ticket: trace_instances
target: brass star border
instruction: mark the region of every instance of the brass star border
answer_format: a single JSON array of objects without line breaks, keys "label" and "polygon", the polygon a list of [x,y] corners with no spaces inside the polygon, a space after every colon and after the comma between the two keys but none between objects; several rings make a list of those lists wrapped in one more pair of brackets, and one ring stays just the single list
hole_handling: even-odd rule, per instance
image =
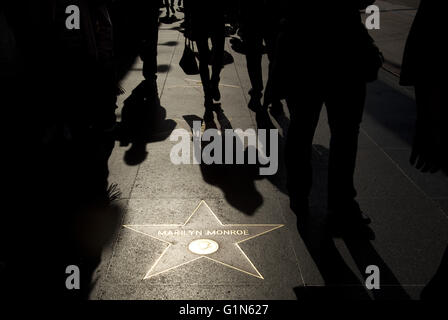
[{"label": "brass star border", "polygon": [[[223,224],[203,199],[201,201],[186,221],[182,224],[157,224],[135,225],[123,225],[123,227],[168,244],[160,256],[151,267],[143,279],[148,279],[177,268],[200,259],[208,259],[228,267],[255,277],[261,279],[265,279],[239,245],[239,244],[280,228],[284,226],[283,224]],[[219,249],[211,254],[200,254],[189,251],[188,246],[194,241],[199,239],[211,240],[219,244]]]}]

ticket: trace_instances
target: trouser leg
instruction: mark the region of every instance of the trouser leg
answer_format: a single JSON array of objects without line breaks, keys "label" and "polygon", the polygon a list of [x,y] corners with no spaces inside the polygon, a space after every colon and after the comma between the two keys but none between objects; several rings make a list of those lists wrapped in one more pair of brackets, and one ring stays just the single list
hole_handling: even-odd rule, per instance
[{"label": "trouser leg", "polygon": [[196,40],[199,56],[199,70],[205,97],[208,98],[210,97],[210,73],[209,69],[210,51],[208,43],[208,37],[202,37]]},{"label": "trouser leg", "polygon": [[312,147],[312,143],[323,101],[322,97],[317,93],[304,92],[301,96],[288,97],[287,102],[290,111],[291,119],[285,149],[285,159],[287,171],[287,186],[291,202],[291,207],[299,203],[307,203],[312,183],[312,167],[311,163]]},{"label": "trouser leg", "polygon": [[328,183],[328,203],[330,208],[341,206],[350,205],[356,196],[356,192],[353,179],[357,155],[359,131],[365,102],[366,86],[365,82],[361,81],[355,82],[347,84],[347,82],[342,86],[332,86],[325,101],[328,113],[328,119],[331,132]]},{"label": "trouser leg", "polygon": [[159,15],[159,11],[157,7],[153,7],[155,8],[150,8],[150,12],[148,12],[148,22],[145,26],[142,52],[141,56],[144,63],[143,66],[143,75],[146,80],[157,80],[157,46],[158,42],[159,20],[158,22]]},{"label": "trouser leg", "polygon": [[257,98],[261,98],[263,89],[262,68],[262,54],[263,40],[262,36],[255,31],[247,29],[249,30],[245,30],[245,35],[246,55],[247,67],[250,80],[252,87],[250,91],[251,96]]},{"label": "trouser leg", "polygon": [[219,83],[220,75],[223,66],[224,46],[225,44],[224,25],[222,29],[220,28],[214,32],[211,38],[212,42],[212,55],[214,58],[212,68],[212,74],[211,81],[215,84]]}]

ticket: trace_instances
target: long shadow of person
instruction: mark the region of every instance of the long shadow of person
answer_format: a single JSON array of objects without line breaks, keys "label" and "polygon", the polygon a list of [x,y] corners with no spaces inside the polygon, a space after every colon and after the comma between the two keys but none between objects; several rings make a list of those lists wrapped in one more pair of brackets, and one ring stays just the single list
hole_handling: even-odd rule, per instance
[{"label": "long shadow of person", "polygon": [[[372,230],[367,226],[360,226],[356,229],[351,229],[349,233],[337,234],[328,222],[326,203],[322,202],[327,192],[327,177],[328,173],[327,166],[329,154],[329,149],[319,145],[314,145],[312,154],[314,182],[310,197],[310,208],[306,219],[302,219],[298,225],[298,231],[321,275],[326,286],[307,286],[294,288],[298,299],[373,299],[377,300],[386,299],[396,299],[405,300],[410,296],[406,293],[393,273],[375,249],[371,242],[375,236]],[[366,277],[366,268],[371,265],[379,267],[381,278],[381,290],[372,289],[371,296],[365,285]],[[343,241],[359,272],[363,276],[362,280],[357,276],[341,254],[333,238],[339,238]]]},{"label": "long shadow of person", "polygon": [[[214,116],[207,111],[203,118],[191,114],[183,117],[193,130],[193,121],[203,121],[203,131],[207,130],[208,134],[213,133],[214,138],[209,141],[203,140],[201,144],[201,155],[209,154],[214,160],[212,163],[203,157],[200,166],[204,181],[212,185],[219,187],[224,193],[224,197],[229,204],[248,215],[252,215],[263,203],[263,198],[261,194],[257,189],[254,182],[260,178],[258,172],[260,166],[258,163],[248,164],[249,154],[256,154],[256,147],[248,146],[245,150],[242,145],[238,145],[233,141],[232,150],[225,148],[226,143],[226,139],[236,139],[232,137],[228,137],[224,134],[225,130],[233,130],[232,126],[229,120],[224,113],[219,104],[214,104],[213,109],[217,116],[218,124],[214,120]],[[235,164],[238,156],[241,160],[241,155],[244,160],[242,164]],[[232,153],[232,159],[226,161],[226,152]]]},{"label": "long shadow of person", "polygon": [[151,99],[146,99],[143,92],[142,86],[145,82],[143,81],[140,85],[135,88],[129,97],[125,100],[122,112],[121,121],[119,126],[117,138],[122,145],[132,144],[130,149],[125,153],[124,160],[129,165],[137,165],[143,162],[147,158],[146,144],[153,142],[162,141],[169,137],[169,136],[176,126],[176,122],[171,119],[166,119],[166,109],[160,105],[158,97]]},{"label": "long shadow of person", "polygon": [[[404,105],[405,111],[395,114],[401,117],[406,114],[407,121],[408,135],[403,135],[401,119],[397,117],[392,126],[392,130],[412,146],[410,158],[410,164],[423,173],[435,173],[441,170],[440,179],[445,179],[448,174],[448,131],[446,125],[448,114],[445,95],[446,81],[439,77],[441,69],[447,71],[447,65],[442,63],[447,55],[446,46],[435,40],[446,36],[447,30],[443,22],[442,15],[447,11],[448,7],[446,3],[421,0],[406,42],[400,76],[400,84],[404,86],[414,86],[416,109],[409,108],[409,103]],[[445,251],[440,265],[436,273],[421,293],[421,300],[439,300],[447,301],[446,288],[448,284],[448,246]],[[384,126],[389,123],[376,116]],[[408,116],[413,113],[416,115],[415,120]]]},{"label": "long shadow of person", "polygon": [[[273,122],[267,109],[256,113],[255,115],[255,119],[258,131],[266,130],[266,152],[272,156],[275,152],[278,158],[278,166],[276,174],[264,176],[267,179],[282,193],[287,194],[288,192],[285,182],[286,178],[286,168],[284,165],[284,153],[277,150],[283,150],[286,142],[284,137],[286,136],[287,130],[287,125],[278,121],[283,120],[280,113],[273,117],[278,123],[278,128]],[[275,135],[271,135],[273,134],[272,130],[277,130]],[[280,134],[280,128],[284,132]]]},{"label": "long shadow of person", "polygon": [[357,236],[354,234],[343,236],[344,242],[359,271],[362,275],[366,276],[366,270],[368,266],[377,266],[381,276],[380,280],[381,285],[379,290],[374,289],[371,291],[374,299],[377,300],[406,300],[411,299],[401,285],[398,280],[382,258],[375,249],[370,240],[364,236]]}]

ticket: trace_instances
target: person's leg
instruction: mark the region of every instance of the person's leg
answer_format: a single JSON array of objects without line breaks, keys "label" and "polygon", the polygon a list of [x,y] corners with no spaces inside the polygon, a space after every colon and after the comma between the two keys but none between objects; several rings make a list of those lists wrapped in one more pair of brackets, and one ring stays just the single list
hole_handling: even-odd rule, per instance
[{"label": "person's leg", "polygon": [[275,45],[277,38],[278,32],[272,28],[269,28],[265,33],[264,40],[266,44],[268,58],[269,60],[269,65],[268,78],[264,95],[264,100],[263,105],[266,109],[271,103],[272,107],[271,112],[280,114],[279,113],[283,112],[283,107],[281,102],[278,97],[273,96],[273,92],[272,88],[273,84],[273,75],[272,77],[274,64],[275,55],[274,57]]},{"label": "person's leg", "polygon": [[254,111],[258,111],[262,109],[261,100],[263,88],[262,69],[261,63],[262,57],[263,39],[259,32],[253,28],[245,28],[244,41],[246,49],[246,55],[247,67],[250,80],[251,84],[251,88],[249,92],[251,99],[249,103],[249,108]]},{"label": "person's leg", "polygon": [[436,81],[425,81],[427,82],[415,84],[415,93],[417,109],[417,117],[412,151],[410,161],[415,167],[423,172],[435,172],[441,169],[447,170],[446,165],[448,159],[447,152],[448,135],[446,127],[446,121],[448,118],[448,112],[443,92],[447,85]]},{"label": "person's leg", "polygon": [[224,47],[225,44],[224,25],[221,26],[217,26],[216,30],[213,33],[211,38],[212,42],[212,50],[213,62],[212,67],[211,86],[211,90],[214,100],[218,101],[221,97],[219,90],[220,73],[223,67]]},{"label": "person's leg", "polygon": [[314,134],[318,121],[323,102],[317,87],[304,90],[298,95],[294,93],[290,94],[287,101],[291,119],[285,149],[285,160],[287,172],[287,186],[290,198],[291,209],[298,215],[305,215],[308,209],[308,197],[311,189],[312,181],[312,168],[311,164],[312,144]]},{"label": "person's leg", "polygon": [[210,82],[211,84],[209,66],[210,55],[210,51],[208,41],[208,36],[200,36],[196,41],[197,46],[199,55],[199,67],[200,75],[204,93],[205,101],[205,106],[207,107],[213,105],[213,99],[210,90]]},{"label": "person's leg", "polygon": [[159,20],[159,7],[153,4],[148,6],[148,14],[147,23],[145,23],[145,30],[143,42],[142,47],[141,57],[143,61],[143,75],[145,79],[146,94],[152,98],[158,99],[158,92],[156,80],[157,80],[157,46],[158,42]]},{"label": "person's leg", "polygon": [[340,84],[330,83],[327,93],[326,104],[331,134],[329,164],[328,191],[328,208],[338,214],[339,212],[356,213],[361,213],[354,199],[357,193],[356,192],[353,179],[357,155],[359,130],[364,108],[366,91],[366,86],[365,82],[361,80],[350,79]]},{"label": "person's leg", "polygon": [[170,0],[164,0],[164,2],[166,10],[166,17],[170,17]]}]

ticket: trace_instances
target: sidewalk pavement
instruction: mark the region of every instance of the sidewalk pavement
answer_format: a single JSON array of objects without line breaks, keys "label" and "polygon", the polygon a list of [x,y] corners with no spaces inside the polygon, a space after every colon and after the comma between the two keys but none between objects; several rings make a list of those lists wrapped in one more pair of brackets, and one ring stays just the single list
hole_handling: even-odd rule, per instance
[{"label": "sidewalk pavement", "polygon": [[[280,166],[278,174],[272,177],[257,176],[245,167],[232,166],[210,168],[198,165],[173,165],[168,155],[175,142],[170,141],[167,121],[175,121],[176,128],[190,129],[187,119],[200,119],[203,115],[203,97],[199,76],[188,76],[183,73],[178,64],[182,54],[184,41],[177,24],[161,25],[159,39],[159,72],[158,82],[161,105],[159,121],[153,128],[153,142],[147,144],[147,159],[139,165],[128,165],[124,160],[128,148],[117,145],[110,160],[110,183],[117,183],[122,192],[120,201],[126,208],[121,225],[184,224],[203,199],[222,224],[272,224],[284,226],[240,244],[241,249],[262,277],[258,277],[230,266],[239,262],[230,254],[227,265],[208,259],[200,259],[145,279],[150,270],[167,249],[168,244],[142,233],[123,226],[117,231],[115,239],[103,253],[102,261],[96,272],[95,286],[90,299],[297,299],[294,288],[323,288],[325,275],[324,270],[338,267],[330,264],[323,268],[312,253],[319,248],[319,241],[307,247],[297,231],[295,217],[289,208],[288,197],[285,190],[285,172],[281,157],[288,119],[273,120],[280,130]],[[376,236],[375,240],[359,243],[335,239],[334,244],[339,263],[363,282],[366,266],[372,264],[378,265],[382,274],[381,290],[369,292],[370,298],[418,298],[422,289],[435,273],[448,240],[448,180],[441,175],[422,174],[408,165],[415,113],[412,92],[398,86],[398,78],[382,70],[379,81],[369,85],[366,109],[360,137],[357,169],[355,178],[361,207],[372,219],[371,227]],[[221,83],[222,107],[233,128],[256,128],[254,113],[247,108],[250,84],[244,56],[233,51],[227,40],[226,49],[234,58],[234,63],[224,66]],[[329,137],[326,113],[322,111],[321,120],[315,137],[313,158],[315,179],[311,199],[311,212],[315,215],[324,215],[325,209],[326,179]],[[403,39],[400,19],[407,19],[408,11],[384,12],[383,28],[376,35],[388,59],[396,62],[397,39]],[[119,98],[120,107],[135,86],[143,80],[141,72],[142,64],[138,61],[122,84],[128,94]],[[336,275],[336,284],[345,285],[343,278]],[[264,75],[266,80],[267,60],[263,57]],[[180,252],[177,258],[183,258]]]},{"label": "sidewalk pavement", "polygon": [[418,8],[417,6],[395,4],[388,1],[377,0],[375,3],[380,9],[380,30],[370,30],[369,33],[375,40],[377,44],[383,53],[385,60],[384,68],[389,71],[397,75],[400,74],[402,59],[406,41],[413,21]]}]

